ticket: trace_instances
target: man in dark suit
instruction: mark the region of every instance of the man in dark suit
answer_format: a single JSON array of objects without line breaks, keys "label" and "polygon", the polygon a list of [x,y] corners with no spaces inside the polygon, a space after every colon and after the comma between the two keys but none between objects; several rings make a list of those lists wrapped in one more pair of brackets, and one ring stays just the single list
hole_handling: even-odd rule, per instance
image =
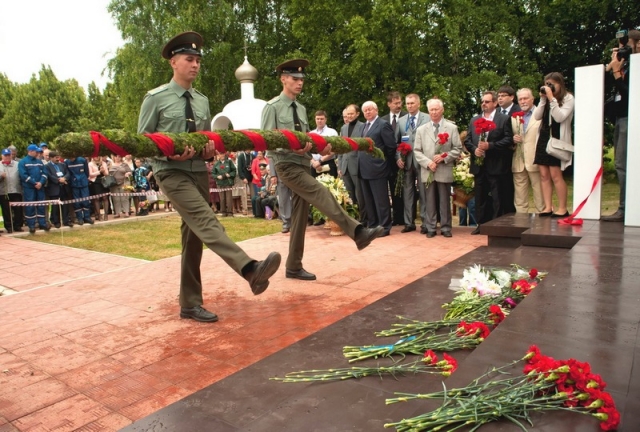
[{"label": "man in dark suit", "polygon": [[367,218],[363,223],[369,227],[381,226],[384,230],[380,236],[386,236],[390,234],[392,223],[388,187],[390,165],[394,165],[397,144],[393,130],[390,124],[379,117],[377,105],[372,101],[367,101],[361,106],[366,122],[363,129],[362,136],[371,138],[374,142],[375,146],[382,150],[387,160],[377,159],[365,152],[358,152],[358,163],[359,177],[362,188]]},{"label": "man in dark suit", "polygon": [[521,111],[520,106],[514,101],[516,96],[515,90],[511,86],[505,85],[500,87],[497,93],[497,101],[499,106],[498,109],[501,114],[508,115],[509,117],[515,112]]},{"label": "man in dark suit", "polygon": [[[349,152],[338,157],[338,172],[343,181],[351,199],[355,204],[359,204],[359,209],[362,217],[364,208],[364,202],[360,203],[361,193],[359,190],[358,173],[358,156],[357,152]],[[340,136],[353,138],[360,137],[364,124],[358,120],[360,114],[360,110],[358,106],[354,104],[350,104],[344,109],[343,114],[345,122],[340,131]]]},{"label": "man in dark suit", "polygon": [[[513,151],[513,135],[510,117],[497,112],[497,94],[492,91],[485,91],[482,96],[482,114],[472,118],[469,125],[468,134],[464,144],[466,148],[471,154],[471,164],[470,171],[475,177],[475,184],[474,188],[476,204],[476,219],[479,225],[471,234],[480,234],[480,225],[507,213],[507,209],[513,206],[513,192],[510,196],[503,185],[508,184],[513,185],[511,166]],[[487,136],[485,140],[481,140],[474,123],[481,118],[493,121],[496,127]],[[492,198],[489,202],[489,193]],[[490,205],[492,210],[488,211]]]},{"label": "man in dark suit", "polygon": [[[389,108],[389,114],[380,117],[390,123],[395,134],[399,131],[398,125],[401,118],[407,114],[407,112],[402,110],[403,99],[401,94],[396,91],[392,91],[387,94],[387,105]],[[390,168],[388,182],[392,197],[392,225],[399,225],[404,223],[404,202],[402,197],[394,197],[393,194],[397,178],[397,174],[399,169],[396,164],[390,164]]]},{"label": "man in dark suit", "polygon": [[[420,213],[422,222],[421,233],[427,235],[426,214],[426,192],[425,187],[420,175],[420,167],[415,159],[413,151],[407,155],[405,163],[403,162],[399,153],[396,154],[396,163],[397,167],[405,170],[404,185],[401,197],[394,195],[394,199],[403,199],[404,215],[404,224],[405,226],[401,232],[404,233],[415,231],[416,199],[416,180],[417,182],[420,200]],[[410,146],[414,148],[417,128],[425,124],[430,121],[430,116],[420,111],[421,105],[419,95],[413,93],[406,96],[405,101],[409,113],[399,120],[396,132],[396,141],[401,142],[403,135]]]}]

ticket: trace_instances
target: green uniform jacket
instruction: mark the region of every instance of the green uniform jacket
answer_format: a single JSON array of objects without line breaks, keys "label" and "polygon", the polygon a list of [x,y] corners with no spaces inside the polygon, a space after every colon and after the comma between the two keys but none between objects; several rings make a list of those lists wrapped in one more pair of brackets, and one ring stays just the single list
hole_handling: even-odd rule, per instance
[{"label": "green uniform jacket", "polygon": [[[268,102],[262,110],[261,129],[265,130],[278,129],[282,129],[295,130],[292,110],[291,105],[294,101],[288,97],[282,92],[278,97],[274,98]],[[276,165],[280,162],[287,162],[299,164],[305,166],[310,166],[311,154],[308,153],[303,156],[298,155],[287,149],[278,149],[275,151],[268,151],[268,156]],[[296,102],[298,116],[301,122],[302,131],[306,132],[310,131],[308,122],[306,108],[298,102]]]},{"label": "green uniform jacket", "polygon": [[[236,167],[234,163],[230,159],[226,158],[222,161],[217,160],[214,165],[212,171],[212,176],[215,181],[218,187],[233,187],[236,175]],[[222,176],[222,180],[218,179],[218,176]],[[226,175],[229,174],[229,177]]]},{"label": "green uniform jacket", "polygon": [[[192,88],[188,90],[184,89],[172,79],[170,82],[147,92],[143,101],[140,112],[138,126],[138,133],[142,134],[146,133],[163,132],[178,133],[187,132],[187,126],[185,113],[186,101],[183,95],[187,90],[192,95],[191,104],[195,118],[197,130],[210,131],[210,124],[211,118],[208,98],[198,91]],[[164,157],[154,158],[152,163],[154,174],[166,169],[179,170],[191,172],[208,172],[203,159],[198,154],[189,160],[180,162],[168,160]]]}]

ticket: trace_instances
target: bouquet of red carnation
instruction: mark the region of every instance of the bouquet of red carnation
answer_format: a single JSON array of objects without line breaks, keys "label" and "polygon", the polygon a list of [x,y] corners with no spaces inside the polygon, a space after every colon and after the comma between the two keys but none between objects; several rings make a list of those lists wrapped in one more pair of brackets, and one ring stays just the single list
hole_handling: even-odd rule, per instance
[{"label": "bouquet of red carnation", "polygon": [[[486,141],[489,133],[497,127],[494,122],[483,117],[479,117],[474,123],[475,131],[478,136],[479,134],[479,141]],[[484,161],[484,157],[476,157],[475,162],[477,166],[482,166]]]},{"label": "bouquet of red carnation", "polygon": [[[405,170],[404,168],[398,170],[394,194],[396,196],[401,196],[404,185]],[[413,151],[411,145],[405,142],[403,142],[398,145],[397,150],[403,163],[406,163],[406,159],[409,153]]]},{"label": "bouquet of red carnation", "polygon": [[446,133],[442,133],[438,134],[438,138],[440,146],[441,145],[443,145],[447,143],[449,138],[449,134],[445,132]]},{"label": "bouquet of red carnation", "polygon": [[[606,384],[599,375],[591,373],[591,365],[573,359],[563,360],[556,360],[551,357],[542,355],[536,346],[531,346],[526,355],[521,359],[493,369],[472,381],[469,386],[425,394],[396,393],[399,397],[386,400],[387,404],[419,399],[443,399],[441,407],[431,412],[397,422],[383,425],[387,427],[395,427],[398,431],[444,430],[451,431],[459,429],[465,425],[472,430],[478,429],[481,425],[504,418],[514,423],[525,431],[524,422],[533,425],[530,416],[535,411],[562,410],[591,416],[599,420],[601,429],[607,431],[616,430],[620,421],[620,415],[610,394],[604,391]],[[521,361],[525,363],[523,373],[508,377],[508,370]]]}]

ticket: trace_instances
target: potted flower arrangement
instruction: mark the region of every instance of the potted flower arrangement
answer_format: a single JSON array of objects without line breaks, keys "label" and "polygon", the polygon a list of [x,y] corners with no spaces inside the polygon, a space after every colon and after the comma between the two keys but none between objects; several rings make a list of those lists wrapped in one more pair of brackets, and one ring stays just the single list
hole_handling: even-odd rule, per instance
[{"label": "potted flower arrangement", "polygon": [[459,207],[466,208],[466,203],[474,196],[474,176],[469,172],[470,164],[470,157],[467,155],[457,161],[453,171],[454,181],[454,203]]},{"label": "potted flower arrangement", "polygon": [[[322,174],[315,178],[318,181],[330,191],[339,204],[347,213],[350,216],[357,219],[359,216],[358,206],[353,203],[341,178],[336,178],[328,174]],[[331,221],[316,208],[312,206],[311,211],[314,222],[316,222],[324,218],[331,230],[331,235],[343,235],[344,233],[335,223]]]}]

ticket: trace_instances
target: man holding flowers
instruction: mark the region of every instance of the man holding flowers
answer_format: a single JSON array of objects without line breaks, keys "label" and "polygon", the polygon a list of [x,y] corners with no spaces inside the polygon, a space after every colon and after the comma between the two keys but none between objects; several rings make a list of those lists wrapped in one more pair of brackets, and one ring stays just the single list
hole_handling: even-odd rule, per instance
[{"label": "man holding flowers", "polygon": [[511,164],[513,152],[513,133],[509,117],[496,111],[497,96],[495,91],[486,91],[482,93],[481,105],[482,113],[472,118],[469,125],[468,134],[464,144],[466,148],[471,154],[471,172],[475,177],[476,219],[479,225],[471,234],[475,235],[480,234],[480,225],[507,213],[506,209],[513,207],[513,198],[512,185],[513,180],[511,170]]},{"label": "man holding flowers", "polygon": [[515,151],[513,155],[512,166],[514,189],[514,205],[517,213],[529,213],[529,188],[532,188],[536,212],[540,213],[544,211],[544,202],[541,188],[539,168],[534,162],[538,132],[540,125],[540,120],[536,120],[532,115],[535,108],[533,95],[531,89],[523,88],[517,91],[519,105],[521,110],[512,113],[511,118],[512,127],[514,134]]},{"label": "man holding flowers", "polygon": [[[443,102],[439,99],[430,99],[427,103],[430,119],[417,129],[414,149],[415,159],[420,166],[420,177],[425,189],[424,200],[426,204],[426,218],[427,238],[435,237],[438,211],[440,215],[441,232],[444,237],[452,237],[451,228],[451,215],[450,192],[453,181],[453,167],[462,150],[462,146],[459,136],[457,125],[443,118],[444,110]],[[435,204],[438,198],[438,205]]]},{"label": "man holding flowers", "polygon": [[[404,204],[404,221],[405,227],[401,232],[403,233],[415,231],[416,200],[415,193],[415,184],[417,178],[420,204],[420,213],[422,221],[422,226],[421,233],[425,235],[427,230],[425,220],[426,216],[426,203],[424,186],[420,179],[420,168],[411,151],[406,154],[404,161],[400,152],[396,152],[396,163],[401,172],[404,177],[404,185],[402,189],[402,197]],[[395,132],[398,143],[405,142],[412,148],[414,147],[417,128],[425,124],[429,121],[429,116],[420,111],[420,99],[417,94],[413,93],[405,96],[405,101],[408,114],[400,118]]]}]

